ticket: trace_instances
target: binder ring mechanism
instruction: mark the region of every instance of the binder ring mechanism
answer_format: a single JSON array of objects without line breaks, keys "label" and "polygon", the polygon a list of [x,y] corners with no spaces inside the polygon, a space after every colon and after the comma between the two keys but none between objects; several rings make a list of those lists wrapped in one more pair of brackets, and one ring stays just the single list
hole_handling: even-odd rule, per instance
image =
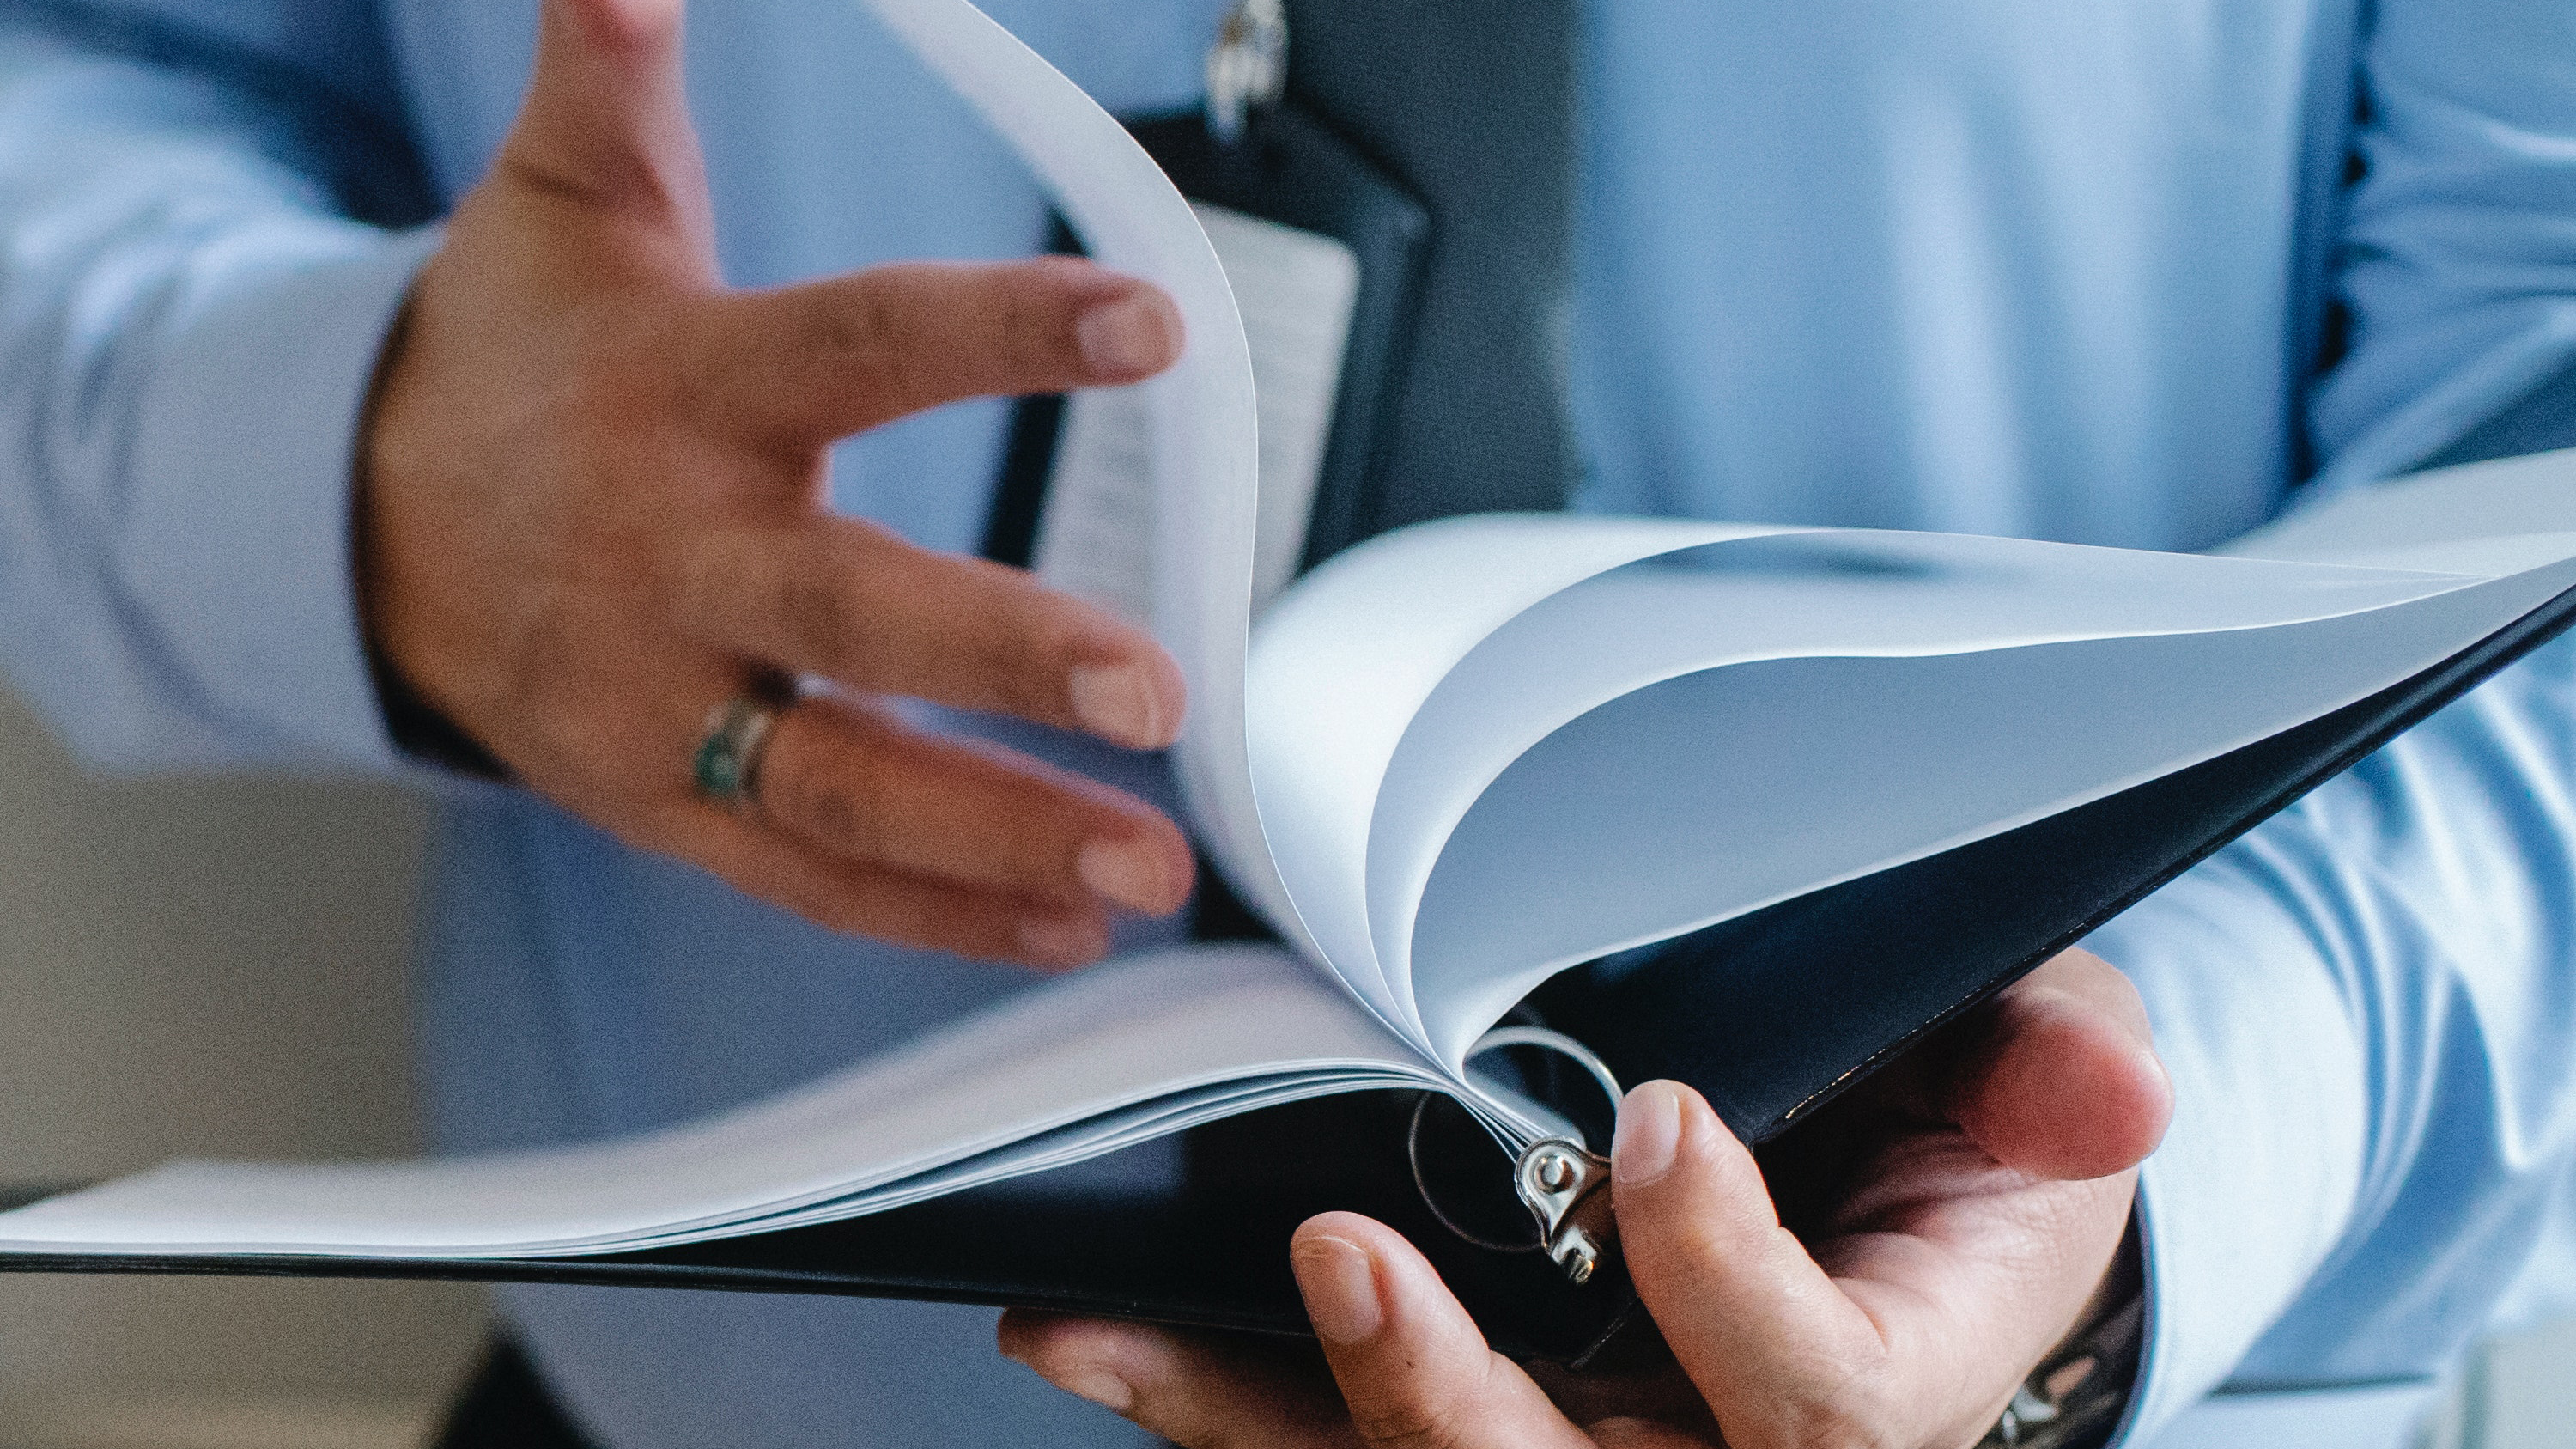
[{"label": "binder ring mechanism", "polygon": [[[1534,1242],[1501,1242],[1464,1226],[1444,1208],[1422,1165],[1421,1142],[1424,1119],[1436,1094],[1425,1094],[1415,1108],[1408,1137],[1408,1152],[1419,1192],[1432,1214],[1461,1239],[1496,1252],[1544,1251],[1576,1286],[1582,1286],[1617,1249],[1617,1237],[1609,1159],[1590,1150],[1578,1134],[1545,1137],[1529,1144],[1514,1160],[1512,1178],[1515,1195],[1531,1216],[1536,1230]],[[1566,1035],[1539,1027],[1514,1025],[1490,1030],[1469,1049],[1467,1060],[1507,1047],[1531,1047],[1555,1052],[1582,1067],[1615,1107],[1623,1095],[1615,1076],[1596,1054]]]}]

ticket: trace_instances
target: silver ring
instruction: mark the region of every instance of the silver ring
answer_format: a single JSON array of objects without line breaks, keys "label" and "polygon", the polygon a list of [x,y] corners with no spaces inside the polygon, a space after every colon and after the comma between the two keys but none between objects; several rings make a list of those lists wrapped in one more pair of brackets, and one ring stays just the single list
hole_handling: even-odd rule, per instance
[{"label": "silver ring", "polygon": [[1536,1026],[1513,1025],[1496,1027],[1483,1034],[1468,1050],[1463,1060],[1470,1061],[1492,1050],[1515,1046],[1532,1047],[1552,1051],[1569,1058],[1583,1068],[1603,1093],[1615,1112],[1623,1100],[1623,1090],[1615,1075],[1601,1058],[1580,1042],[1562,1033]]},{"label": "silver ring", "polygon": [[[1570,1058],[1598,1085],[1615,1109],[1624,1097],[1616,1076],[1597,1054],[1567,1035],[1540,1027],[1518,1025],[1493,1028],[1478,1039],[1461,1060],[1470,1061],[1492,1050],[1517,1046],[1549,1050]],[[1434,1191],[1420,1159],[1420,1142],[1424,1119],[1433,1099],[1445,1093],[1422,1092],[1410,1119],[1406,1140],[1408,1159],[1418,1194],[1435,1219],[1461,1239],[1485,1250],[1506,1253],[1537,1252],[1547,1245],[1547,1234],[1534,1230],[1529,1242],[1506,1242],[1479,1235],[1454,1219]],[[1508,1162],[1513,1154],[1506,1149],[1503,1155]]]},{"label": "silver ring", "polygon": [[[1434,1100],[1444,1098],[1444,1093],[1425,1091],[1420,1093],[1410,1120],[1406,1142],[1409,1166],[1420,1198],[1435,1219],[1459,1238],[1474,1246],[1498,1253],[1527,1253],[1539,1251],[1545,1244],[1545,1236],[1534,1229],[1527,1242],[1507,1242],[1482,1236],[1455,1220],[1441,1202],[1424,1170],[1419,1154],[1421,1133],[1425,1115]],[[1505,1152],[1502,1159],[1508,1168],[1512,1158]]]},{"label": "silver ring", "polygon": [[711,799],[747,808],[755,804],[760,764],[775,728],[782,702],[774,696],[744,695],[727,702],[710,714],[707,729],[692,757],[692,773],[698,792]]}]

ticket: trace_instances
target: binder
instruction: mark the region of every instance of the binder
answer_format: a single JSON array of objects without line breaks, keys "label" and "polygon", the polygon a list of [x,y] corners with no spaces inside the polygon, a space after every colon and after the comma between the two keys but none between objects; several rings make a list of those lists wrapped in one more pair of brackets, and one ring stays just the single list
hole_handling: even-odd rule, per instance
[{"label": "binder", "polygon": [[[1667,943],[1645,963],[1567,973],[1538,994],[1543,1019],[1594,1048],[1626,1082],[1664,1076],[1688,1082],[1749,1142],[1773,1139],[1949,1021],[2576,622],[2573,589],[2437,668],[2299,728],[2029,826],[1805,896]],[[558,1259],[366,1260],[247,1255],[158,1258],[0,1253],[0,1271],[444,1278],[896,1297],[1039,1308],[1278,1335],[1307,1331],[1284,1247],[1296,1223],[1326,1209],[1363,1212],[1395,1227],[1421,1248],[1502,1353],[1584,1366],[1632,1340],[1636,1295],[1615,1258],[1579,1287],[1543,1253],[1478,1247],[1441,1220],[1424,1191],[1492,1198],[1506,1188],[1512,1164],[1498,1149],[1452,1157],[1437,1183],[1416,1180],[1413,1093],[1367,1093],[1265,1109],[1218,1124],[1240,1159],[1296,1164],[1293,1171],[1174,1181],[1160,1195],[1112,1200],[1051,1191],[1045,1175],[842,1222],[639,1253]],[[0,1188],[0,1207],[23,1206],[70,1184]]]}]

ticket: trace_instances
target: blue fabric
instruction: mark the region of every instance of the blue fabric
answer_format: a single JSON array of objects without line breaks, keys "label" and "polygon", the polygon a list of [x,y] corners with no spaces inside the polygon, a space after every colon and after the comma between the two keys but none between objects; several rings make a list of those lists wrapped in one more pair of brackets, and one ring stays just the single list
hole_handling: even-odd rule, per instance
[{"label": "blue fabric", "polygon": [[[1580,286],[1569,332],[1595,508],[2000,532],[2162,548],[2207,545],[2276,513],[2300,478],[2353,487],[2438,453],[2576,358],[2576,11],[2552,0],[2106,0],[2077,8],[2031,0],[1596,0],[1590,12]],[[531,0],[134,0],[0,7],[0,665],[90,763],[108,769],[259,765],[398,770],[370,704],[350,610],[345,503],[351,433],[375,342],[435,235],[357,224],[348,178],[393,165],[346,112],[402,119],[437,194],[469,187],[507,126],[529,65]],[[2576,1151],[2576,861],[2576,648],[2560,646],[2510,673],[2097,936],[2146,993],[2181,1099],[2173,1137],[2146,1172],[2153,1344],[2129,1433],[2143,1443],[2207,1390],[2421,1379],[2485,1326],[2576,1308],[2576,1221],[2563,1197]],[[1017,973],[824,936],[509,793],[452,786],[424,908],[423,1035],[437,1136],[453,1149],[545,1142],[670,1122],[802,1079],[1021,985]],[[533,1290],[508,1295],[511,1313],[588,1426],[615,1446],[1128,1442],[1135,1436],[984,1353],[985,1314],[920,1306]],[[853,7],[810,0],[742,0],[698,15],[690,60],[730,276],[765,283],[909,255],[1010,256],[1039,244],[1042,202],[1014,162]],[[1223,0],[1001,0],[992,11],[1115,108],[1185,103]],[[999,410],[956,407],[853,441],[837,455],[836,499],[938,547],[972,542],[994,468]],[[1040,739],[1060,759],[1156,785],[1135,762]]]}]

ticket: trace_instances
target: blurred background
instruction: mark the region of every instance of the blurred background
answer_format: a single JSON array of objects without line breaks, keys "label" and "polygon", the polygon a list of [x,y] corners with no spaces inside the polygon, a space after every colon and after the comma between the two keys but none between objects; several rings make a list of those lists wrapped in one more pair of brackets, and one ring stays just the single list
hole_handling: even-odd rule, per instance
[{"label": "blurred background", "polygon": [[[175,1155],[294,1156],[402,1154],[414,1150],[406,1033],[405,956],[424,813],[420,801],[390,787],[235,781],[85,782],[21,703],[0,693],[0,1180],[76,1180],[133,1170]],[[455,1285],[0,1276],[0,1449],[414,1449],[482,1346],[485,1313],[479,1291]]]},{"label": "blurred background", "polygon": [[[299,1157],[402,1154],[414,1150],[406,1024],[405,959],[425,810],[419,800],[387,786],[233,781],[86,782],[24,707],[0,691],[0,1181],[80,1180],[137,1169],[175,1155]],[[482,1294],[462,1285],[0,1276],[0,1449],[421,1449],[487,1333]],[[2425,1427],[2426,1449],[2553,1449],[2576,1441],[2576,1326],[2497,1340],[2465,1367],[2441,1420]]]}]

